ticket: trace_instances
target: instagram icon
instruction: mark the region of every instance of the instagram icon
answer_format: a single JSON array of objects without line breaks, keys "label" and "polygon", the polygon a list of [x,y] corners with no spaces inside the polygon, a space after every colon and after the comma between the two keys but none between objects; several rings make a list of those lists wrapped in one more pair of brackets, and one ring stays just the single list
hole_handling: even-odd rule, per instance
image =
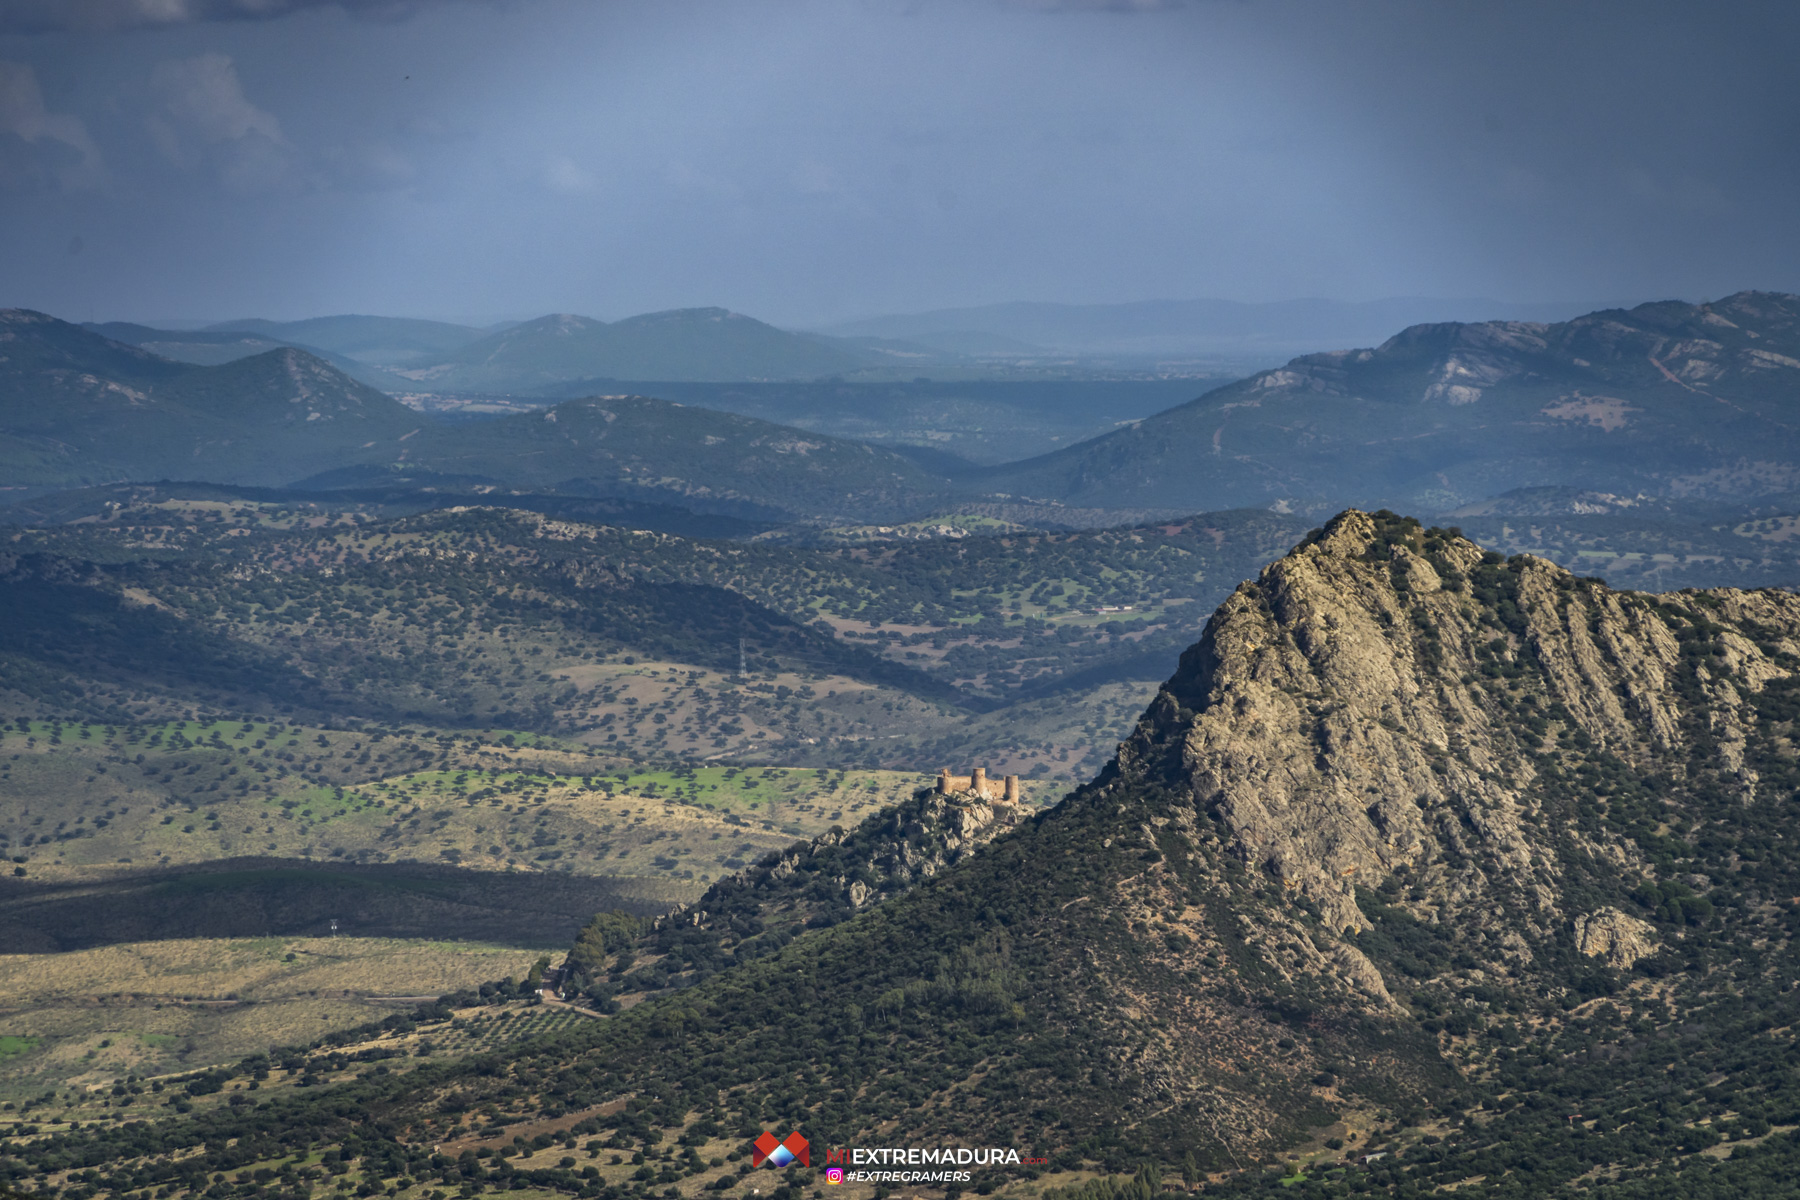
[{"label": "instagram icon", "polygon": [[844,1183],[844,1172],[842,1168],[833,1166],[827,1169],[825,1175],[825,1180],[828,1184],[837,1185]]}]

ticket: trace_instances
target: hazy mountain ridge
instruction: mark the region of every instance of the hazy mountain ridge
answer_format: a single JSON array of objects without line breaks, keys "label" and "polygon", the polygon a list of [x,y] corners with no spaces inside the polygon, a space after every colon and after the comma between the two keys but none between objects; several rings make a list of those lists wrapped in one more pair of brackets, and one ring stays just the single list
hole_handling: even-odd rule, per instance
[{"label": "hazy mountain ridge", "polygon": [[1394,328],[1428,322],[1504,319],[1549,321],[1577,316],[1589,307],[1571,303],[1516,304],[1486,299],[1395,298],[1358,302],[1305,299],[1260,303],[1212,299],[1139,301],[1113,304],[1070,304],[1047,302],[1013,302],[868,318],[824,327],[837,335],[910,338],[966,353],[1075,353],[1169,355],[1186,353],[1285,354],[1320,348],[1364,344],[1386,337]]},{"label": "hazy mountain ridge", "polygon": [[572,314],[554,314],[519,324],[470,343],[437,362],[401,369],[400,373],[424,387],[456,391],[525,391],[574,379],[739,381],[761,379],[807,379],[859,370],[882,359],[878,353],[816,337],[788,333],[751,318],[719,308],[699,308],[640,315],[611,324]]},{"label": "hazy mountain ridge", "polygon": [[[895,523],[960,504],[1035,505],[1055,525],[1053,509],[1177,514],[1253,504],[1302,513],[1380,502],[1431,512],[1461,511],[1503,494],[1551,486],[1622,498],[1610,508],[1784,501],[1800,490],[1800,427],[1789,418],[1800,369],[1800,298],[1747,291],[1705,307],[1669,303],[1596,313],[1554,326],[1511,322],[1412,326],[1373,349],[1308,355],[1101,436],[1039,457],[975,469],[910,448],[911,458],[735,416],[641,398],[607,403],[634,416],[607,434],[569,435],[597,402],[585,397],[558,415],[524,413],[453,432],[420,417],[418,438],[400,446],[379,436],[340,448],[337,461],[279,476],[211,475],[211,479],[280,486],[315,475],[333,485],[414,483],[438,487],[563,488],[706,507],[756,519]],[[72,484],[135,477],[111,450],[56,433],[70,400],[46,400],[73,386],[116,397],[145,371],[170,371],[91,342],[81,385],[66,373],[74,344],[60,331],[36,358],[19,358],[12,389],[32,399],[6,429],[24,483],[47,482],[61,471]],[[832,407],[874,403],[905,411],[916,432],[1003,421],[995,403],[1025,404],[991,389],[974,402],[949,384],[930,394],[889,396],[875,384],[737,385],[730,404],[875,437],[880,429]],[[469,363],[550,356],[549,345],[587,362],[593,343],[630,326],[632,339],[713,339],[724,328],[781,351],[836,352],[721,310],[692,310],[607,324],[560,317],[506,329],[469,348]],[[191,416],[168,406],[113,406],[134,431],[122,452],[140,456]],[[1085,383],[1046,393],[1046,410],[1069,426],[1081,404],[1105,402],[1103,385]],[[209,450],[196,459],[167,458],[155,474],[207,478]],[[1008,443],[997,426],[990,455]],[[712,395],[695,383],[680,395]]]},{"label": "hazy mountain ridge", "polygon": [[[314,355],[363,384],[391,394],[406,389],[409,382],[380,367],[289,337],[278,337],[249,328],[234,330],[173,331],[125,322],[85,323],[81,327],[106,338],[135,346],[170,360],[204,366],[217,366],[272,350],[293,347]],[[276,329],[283,328],[272,322],[244,322],[245,327],[266,326]]]},{"label": "hazy mountain ridge", "polygon": [[212,367],[179,364],[35,312],[8,310],[0,314],[0,332],[7,354],[0,366],[0,413],[19,456],[4,465],[7,482],[15,486],[69,485],[200,474],[221,482],[260,483],[321,469],[373,445],[395,442],[422,427],[425,420],[393,399],[354,381],[305,351],[286,347]]},{"label": "hazy mountain ridge", "polygon": [[844,339],[786,331],[722,308],[696,308],[641,314],[610,323],[566,312],[482,329],[419,319],[347,315],[281,322],[258,319],[227,321],[199,330],[170,330],[126,322],[89,323],[89,330],[185,362],[211,366],[288,344],[312,352],[355,378],[389,392],[527,393],[572,383],[665,380],[708,382],[811,380],[925,363],[936,366],[962,359],[954,350],[883,339]]},{"label": "hazy mountain ridge", "polygon": [[0,415],[11,448],[3,466],[7,483],[40,488],[176,478],[274,487],[320,476],[337,486],[452,483],[463,490],[497,486],[570,488],[581,494],[680,502],[750,517],[858,519],[922,511],[943,498],[946,483],[890,451],[743,417],[639,396],[573,400],[552,408],[474,425],[445,426],[354,380],[307,352],[289,346],[210,367],[176,363],[42,315],[15,310],[5,316],[10,354],[0,366]]},{"label": "hazy mountain ridge", "polygon": [[1119,503],[1207,508],[1227,496],[1308,511],[1356,499],[1439,512],[1523,486],[1566,485],[1603,492],[1739,499],[1793,490],[1800,466],[1800,428],[1790,419],[1800,368],[1800,297],[1746,291],[1707,306],[1666,303],[1596,313],[1554,326],[1507,322],[1412,326],[1375,349],[1307,355],[1099,439],[991,473],[993,487],[1070,504]]},{"label": "hazy mountain ridge", "polygon": [[[631,388],[668,400],[758,418],[830,436],[860,440],[912,456],[923,465],[939,459],[935,472],[979,490],[984,472],[993,466],[1078,443],[1189,400],[1214,383],[1195,378],[1110,380],[1101,379],[983,380],[942,381],[916,378],[905,381],[842,380],[712,384],[663,380]],[[546,400],[620,390],[620,385],[579,380],[540,389]]]},{"label": "hazy mountain ridge", "polygon": [[498,331],[432,320],[347,314],[288,321],[249,319],[225,322],[209,326],[206,332],[249,333],[336,353],[368,364],[393,367],[454,352],[484,336]]}]

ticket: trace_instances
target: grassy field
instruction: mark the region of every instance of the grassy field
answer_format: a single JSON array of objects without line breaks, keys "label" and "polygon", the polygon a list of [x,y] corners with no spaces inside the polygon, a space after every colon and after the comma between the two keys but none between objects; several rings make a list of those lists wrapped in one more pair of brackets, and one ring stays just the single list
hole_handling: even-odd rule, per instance
[{"label": "grassy field", "polygon": [[108,726],[22,721],[0,733],[0,847],[17,878],[68,879],[248,856],[370,863],[418,861],[497,871],[541,871],[657,879],[702,886],[797,837],[814,836],[835,823],[855,821],[929,783],[930,775],[891,771],[719,766],[634,767],[575,742],[508,732],[452,735],[410,728],[394,735],[255,721]]},{"label": "grassy field", "polygon": [[[0,949],[39,951],[0,955],[0,1100],[56,1091],[63,1096],[134,1074],[142,1079],[231,1060],[255,1050],[361,1024],[388,1009],[371,996],[422,996],[520,973],[539,954],[566,946],[587,914],[607,906],[658,912],[796,839],[858,822],[931,782],[930,773],[683,763],[636,764],[578,740],[510,730],[346,729],[271,720],[89,723],[20,719],[0,730],[0,851],[11,864],[0,877]],[[1055,799],[1054,784],[1026,781],[1027,801]],[[437,1039],[446,1048],[476,1046],[462,1027]],[[338,920],[346,937],[308,938]],[[389,935],[430,932],[461,939],[453,942]],[[657,679],[655,665],[635,664],[636,679]]]},{"label": "grassy field", "polygon": [[96,1089],[128,1076],[146,1079],[210,1066],[372,1022],[411,1005],[377,998],[434,996],[527,972],[543,950],[468,943],[349,937],[287,939],[184,939],[116,945],[62,954],[0,956],[0,1100],[15,1102],[54,1091],[62,1108],[93,1108]]}]

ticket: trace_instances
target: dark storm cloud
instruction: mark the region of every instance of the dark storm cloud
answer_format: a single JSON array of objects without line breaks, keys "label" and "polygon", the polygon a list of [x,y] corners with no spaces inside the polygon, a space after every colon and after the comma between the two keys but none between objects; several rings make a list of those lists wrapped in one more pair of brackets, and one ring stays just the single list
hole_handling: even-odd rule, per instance
[{"label": "dark storm cloud", "polygon": [[1194,0],[1005,0],[1010,4],[1017,7],[1047,11],[1079,12],[1146,13],[1181,7]]},{"label": "dark storm cloud", "polygon": [[99,33],[138,28],[154,28],[206,22],[272,19],[306,9],[335,8],[378,16],[403,16],[419,8],[426,0],[0,0],[0,34],[71,32]]},{"label": "dark storm cloud", "polygon": [[1444,3],[1440,0],[486,0],[325,5],[292,0],[0,0],[0,302],[137,317],[381,311],[490,318],[575,310],[602,317],[712,303],[793,324],[1014,299],[1494,297],[1501,300],[1703,298],[1747,287],[1800,291],[1800,88],[1800,7],[1790,0]]}]

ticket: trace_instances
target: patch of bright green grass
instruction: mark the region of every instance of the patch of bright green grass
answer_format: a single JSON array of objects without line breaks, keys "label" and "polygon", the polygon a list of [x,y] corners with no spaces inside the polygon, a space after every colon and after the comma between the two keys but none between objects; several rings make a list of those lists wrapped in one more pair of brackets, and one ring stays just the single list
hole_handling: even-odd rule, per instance
[{"label": "patch of bright green grass", "polygon": [[932,781],[927,776],[909,772],[866,770],[843,771],[797,768],[700,767],[691,769],[623,770],[595,776],[595,782],[614,793],[676,802],[727,811],[766,811],[771,801],[778,807],[789,804],[830,805],[834,810],[855,804],[891,804]]}]

